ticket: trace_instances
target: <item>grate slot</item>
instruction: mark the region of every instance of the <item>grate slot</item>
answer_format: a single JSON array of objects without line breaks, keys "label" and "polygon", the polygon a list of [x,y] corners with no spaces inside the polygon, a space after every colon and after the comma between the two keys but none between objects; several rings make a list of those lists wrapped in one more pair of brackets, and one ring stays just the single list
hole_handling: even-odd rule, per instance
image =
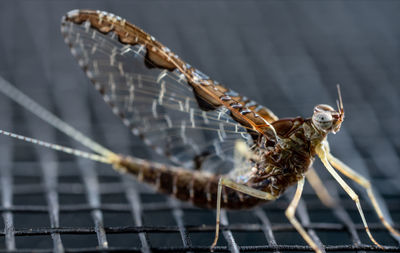
[{"label": "grate slot", "polygon": [[[135,226],[140,227],[144,226],[143,225],[141,215],[143,211],[142,209],[140,197],[136,188],[132,183],[132,181],[125,177],[122,178],[124,184],[126,187],[126,193],[129,203],[132,215],[134,220]],[[150,252],[150,248],[147,240],[146,233],[142,232],[139,232],[139,236],[141,244],[141,252],[146,253]]]},{"label": "grate slot", "polygon": [[[262,226],[261,228],[265,235],[269,245],[273,247],[276,247],[277,245],[277,241],[276,243],[275,237],[271,228],[271,223],[266,214],[262,210],[262,209],[257,207],[254,211],[255,216],[261,221]],[[280,252],[278,250],[274,250],[275,253],[276,253]]]},{"label": "grate slot", "polygon": [[[305,202],[302,200],[300,200],[296,211],[300,219],[300,221],[303,226],[309,226],[310,224],[310,220],[309,213],[306,206]],[[309,229],[307,230],[310,235],[310,236],[316,244],[322,248],[323,248],[323,244],[314,229]]]},{"label": "grate slot", "polygon": [[[1,146],[0,149],[0,157],[1,163],[0,168],[1,196],[1,200],[2,215],[4,223],[5,245],[7,250],[14,250],[16,245],[15,244],[14,226],[13,217],[12,207],[13,195],[12,161],[12,142],[7,142],[7,145]],[[11,126],[11,107],[9,101],[4,100],[0,100],[0,105],[2,109],[3,107],[5,113],[3,115],[2,120],[6,126]]]},{"label": "grate slot", "polygon": [[186,247],[190,248],[192,245],[191,240],[184,225],[183,216],[184,218],[184,213],[180,207],[179,208],[179,204],[177,200],[171,198],[171,199],[168,200],[168,204],[170,204],[173,209],[173,211],[172,211],[174,219],[179,228],[180,235],[183,242],[183,246]]}]

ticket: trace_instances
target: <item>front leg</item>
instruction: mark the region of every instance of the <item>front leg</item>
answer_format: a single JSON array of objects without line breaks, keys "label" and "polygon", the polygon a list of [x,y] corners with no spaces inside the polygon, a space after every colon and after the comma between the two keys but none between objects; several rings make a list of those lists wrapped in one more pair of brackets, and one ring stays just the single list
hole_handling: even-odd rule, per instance
[{"label": "front leg", "polygon": [[382,223],[389,231],[397,236],[400,236],[400,233],[396,230],[391,225],[384,216],[374,194],[370,181],[366,178],[349,167],[330,153],[328,143],[325,144],[325,149],[328,150],[327,154],[327,158],[334,168],[335,168],[343,174],[361,186],[366,190],[375,211]]},{"label": "front leg", "polygon": [[317,146],[316,151],[318,156],[321,160],[325,167],[328,171],[341,186],[345,191],[351,198],[355,203],[367,234],[372,242],[376,245],[381,248],[383,248],[374,238],[371,233],[366,221],[360,202],[358,195],[353,190],[342,178],[336,171],[332,166],[329,160],[328,161],[329,155],[329,146],[325,143],[321,143],[321,144]]}]

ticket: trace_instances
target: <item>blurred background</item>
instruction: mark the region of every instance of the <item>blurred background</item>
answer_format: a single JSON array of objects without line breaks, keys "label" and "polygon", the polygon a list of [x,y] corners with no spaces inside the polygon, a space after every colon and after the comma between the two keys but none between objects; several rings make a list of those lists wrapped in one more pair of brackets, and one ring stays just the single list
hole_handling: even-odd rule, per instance
[{"label": "blurred background", "polygon": [[[346,115],[341,132],[329,137],[333,153],[360,173],[371,179],[386,216],[400,228],[400,82],[400,1],[394,1],[179,1],[49,1],[8,0],[0,2],[0,75],[54,113],[95,140],[116,152],[164,162],[126,129],[93,88],[73,58],[60,33],[60,18],[70,9],[99,9],[114,13],[147,31],[189,63],[225,85],[272,109],[279,117],[311,116],[314,105],[321,103],[334,105],[337,98],[336,83],[341,85]],[[211,210],[202,210],[159,194],[127,177],[114,172],[109,166],[78,159],[28,144],[0,137],[0,213],[0,251],[74,252],[109,251],[147,252],[152,251],[183,252],[207,251],[214,237],[215,212]],[[284,211],[293,192],[288,190],[288,197],[252,210],[224,213],[225,228],[217,250],[226,252],[283,251],[310,251],[306,244],[286,220]],[[323,206],[307,184],[297,215],[314,239],[331,251],[372,250],[372,244],[367,237],[354,204],[317,161],[317,171],[332,194],[340,199],[340,205],[332,210]],[[84,149],[73,141],[53,129],[1,94],[0,99],[0,128],[51,142]],[[389,250],[398,251],[400,239],[390,235],[379,222],[363,190],[351,183],[360,195],[367,219],[377,240]]]}]

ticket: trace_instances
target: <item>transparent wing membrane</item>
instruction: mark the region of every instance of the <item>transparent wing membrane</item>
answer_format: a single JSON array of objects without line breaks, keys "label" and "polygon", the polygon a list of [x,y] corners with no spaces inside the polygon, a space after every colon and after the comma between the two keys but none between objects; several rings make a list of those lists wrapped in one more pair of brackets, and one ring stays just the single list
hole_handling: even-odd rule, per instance
[{"label": "transparent wing membrane", "polygon": [[73,54],[104,99],[112,108],[114,113],[118,115],[134,134],[142,137],[147,145],[151,146],[158,152],[168,156],[171,160],[188,168],[196,168],[202,164],[204,169],[210,169],[221,173],[233,167],[233,151],[236,139],[242,139],[252,146],[252,140],[245,127],[233,120],[228,109],[222,106],[216,109],[207,111],[200,107],[191,87],[182,73],[176,69],[172,71],[151,66],[152,63],[146,60],[147,48],[141,44],[127,45],[120,42],[114,32],[103,34],[94,29],[86,22],[79,24],[68,22],[62,27],[66,42],[70,46]]}]

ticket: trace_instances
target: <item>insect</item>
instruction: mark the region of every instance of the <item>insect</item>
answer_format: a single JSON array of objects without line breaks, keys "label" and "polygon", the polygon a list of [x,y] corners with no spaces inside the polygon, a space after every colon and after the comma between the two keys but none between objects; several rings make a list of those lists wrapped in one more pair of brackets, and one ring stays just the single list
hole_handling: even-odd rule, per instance
[{"label": "insect", "polygon": [[339,88],[337,110],[328,105],[317,105],[311,118],[294,118],[280,119],[267,108],[225,87],[188,64],[150,35],[123,19],[107,12],[84,10],[73,10],[63,18],[61,31],[72,53],[93,84],[123,123],[157,152],[167,156],[179,166],[171,166],[116,154],[84,136],[76,130],[52,115],[10,87],[1,87],[7,94],[58,128],[93,150],[96,155],[16,135],[15,137],[63,151],[113,165],[116,170],[136,176],[138,180],[153,185],[159,191],[201,207],[217,208],[216,233],[211,249],[217,246],[221,208],[234,209],[248,208],[278,198],[291,186],[297,184],[295,195],[286,212],[288,219],[308,244],[317,252],[322,251],[311,238],[295,217],[295,211],[300,199],[306,177],[324,202],[332,204],[311,164],[318,155],[326,168],[355,202],[369,238],[380,247],[370,232],[357,195],[343,180],[337,171],[348,177],[365,188],[382,223],[392,233],[400,235],[385,218],[373,194],[370,182],[336,158],[330,152],[326,135],[339,131],[344,118],[344,108]]}]

